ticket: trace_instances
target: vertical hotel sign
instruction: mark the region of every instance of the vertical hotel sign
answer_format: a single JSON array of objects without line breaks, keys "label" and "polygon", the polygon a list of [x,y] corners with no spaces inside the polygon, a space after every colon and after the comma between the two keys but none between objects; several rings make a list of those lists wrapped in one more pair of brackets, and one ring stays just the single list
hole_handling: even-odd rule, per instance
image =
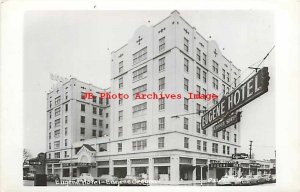
[{"label": "vertical hotel sign", "polygon": [[202,129],[205,129],[217,122],[228,114],[234,112],[238,109],[242,107],[268,91],[269,79],[270,79],[268,69],[267,67],[264,67],[251,77],[248,80],[233,91],[227,96],[222,98],[220,102],[203,115],[201,119],[201,125]]}]

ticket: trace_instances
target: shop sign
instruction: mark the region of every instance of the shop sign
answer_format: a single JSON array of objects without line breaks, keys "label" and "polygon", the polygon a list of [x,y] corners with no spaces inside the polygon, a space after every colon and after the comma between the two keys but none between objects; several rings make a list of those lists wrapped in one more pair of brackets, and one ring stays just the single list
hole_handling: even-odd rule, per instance
[{"label": "shop sign", "polygon": [[250,167],[260,167],[262,166],[258,163],[250,163],[250,165],[249,163]]},{"label": "shop sign", "polygon": [[213,163],[209,164],[209,167],[212,168],[219,168],[234,167],[240,167],[240,164],[235,163],[231,162],[229,163]]},{"label": "shop sign", "polygon": [[46,159],[46,163],[59,163],[60,159]]},{"label": "shop sign", "polygon": [[264,67],[261,69],[244,83],[238,87],[227,96],[223,97],[219,103],[214,106],[203,115],[201,119],[201,125],[202,129],[205,129],[217,122],[228,114],[232,113],[239,109],[268,91],[269,79],[270,79],[268,69],[268,67]]},{"label": "shop sign", "polygon": [[240,122],[241,112],[239,112],[234,114],[229,116],[230,117],[225,117],[225,119],[220,122],[217,123],[214,127],[214,131],[217,132],[221,131],[222,130],[239,122]]},{"label": "shop sign", "polygon": [[232,159],[244,159],[248,158],[248,154],[244,153],[235,153],[237,154],[232,154]]}]

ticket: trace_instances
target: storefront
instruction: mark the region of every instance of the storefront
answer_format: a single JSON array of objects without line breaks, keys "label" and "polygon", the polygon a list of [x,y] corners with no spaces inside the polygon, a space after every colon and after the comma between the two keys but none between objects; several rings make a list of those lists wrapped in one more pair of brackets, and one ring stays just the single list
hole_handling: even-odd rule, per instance
[{"label": "storefront", "polygon": [[124,160],[113,160],[114,170],[114,176],[118,177],[119,178],[125,178],[127,175],[127,161],[126,159]]},{"label": "storefront", "polygon": [[170,181],[170,157],[162,157],[158,158],[154,158],[154,180],[163,181]]},{"label": "storefront", "polygon": [[145,159],[131,159],[131,173],[133,176],[142,177],[142,178],[147,179],[149,178],[149,159],[147,158],[143,158]]},{"label": "storefront", "polygon": [[193,180],[193,172],[195,168],[195,166],[193,166],[193,158],[180,157],[179,161],[180,179],[182,181]]}]

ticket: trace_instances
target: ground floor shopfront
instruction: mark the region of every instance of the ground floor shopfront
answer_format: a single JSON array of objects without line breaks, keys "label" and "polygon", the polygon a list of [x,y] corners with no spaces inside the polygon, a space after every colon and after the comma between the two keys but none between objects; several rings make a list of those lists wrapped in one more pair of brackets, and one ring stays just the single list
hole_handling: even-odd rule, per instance
[{"label": "ground floor shopfront", "polygon": [[242,171],[235,167],[212,167],[209,165],[218,162],[232,162],[231,158],[229,157],[197,153],[188,153],[184,151],[166,151],[147,153],[116,155],[106,155],[102,153],[93,154],[86,153],[87,150],[81,150],[73,159],[65,160],[55,163],[48,163],[46,166],[46,174],[57,174],[61,177],[59,178],[68,180],[77,178],[83,173],[90,173],[95,179],[99,178],[103,175],[113,175],[119,178],[123,178],[128,175],[141,177],[148,180],[153,181],[157,184],[195,184],[204,183],[211,179],[220,179],[222,176],[235,174]]}]

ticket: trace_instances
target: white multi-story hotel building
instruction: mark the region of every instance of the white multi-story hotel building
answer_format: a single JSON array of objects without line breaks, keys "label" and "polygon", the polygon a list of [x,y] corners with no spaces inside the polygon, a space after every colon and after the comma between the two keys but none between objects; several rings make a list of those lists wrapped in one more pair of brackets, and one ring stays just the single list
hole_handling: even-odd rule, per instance
[{"label": "white multi-story hotel building", "polygon": [[[233,90],[239,83],[240,70],[224,57],[215,41],[206,39],[198,33],[196,29],[184,20],[177,11],[173,11],[169,16],[157,24],[151,27],[143,26],[137,29],[125,45],[111,53],[111,87],[109,91],[116,94],[121,93],[130,95],[129,99],[110,99],[109,130],[108,137],[96,137],[92,139],[87,139],[94,137],[93,130],[106,130],[92,124],[93,118],[107,122],[105,118],[92,113],[94,107],[105,110],[108,105],[102,105],[97,102],[80,100],[81,92],[93,92],[96,96],[98,91],[105,91],[83,83],[73,79],[59,89],[51,92],[48,96],[48,122],[53,124],[60,118],[60,124],[48,129],[49,137],[47,141],[51,147],[55,147],[55,142],[59,142],[58,148],[48,148],[48,155],[55,155],[57,149],[61,153],[60,158],[64,160],[46,169],[56,171],[63,178],[75,177],[84,172],[89,172],[95,177],[99,177],[104,174],[114,175],[120,178],[130,175],[140,176],[152,180],[157,180],[162,184],[184,184],[200,182],[202,171],[202,179],[219,178],[227,173],[232,174],[241,173],[241,168],[208,166],[215,162],[230,162],[232,153],[239,152],[240,144],[240,127],[239,123],[214,134],[212,126],[203,131],[200,126],[202,111],[211,108],[217,101],[207,101],[203,99],[189,99],[189,93],[214,94],[218,95],[220,100],[223,95]],[[133,99],[137,93],[150,93],[181,94],[182,99]],[[72,142],[72,158],[64,156],[65,148],[69,148]],[[65,124],[65,118],[68,114],[71,124]],[[67,126],[70,131],[70,135],[65,135],[64,131]],[[55,130],[60,130],[60,135],[55,139]],[[85,128],[85,136],[81,136],[81,127]],[[69,104],[69,111],[65,112],[65,104]],[[84,103],[86,112],[79,110]],[[60,114],[55,117],[56,109],[61,110]],[[56,102],[57,96],[61,96],[60,103]],[[84,125],[81,121],[83,115],[86,120]],[[71,95],[66,99],[66,92]],[[65,138],[70,142],[65,145]],[[49,118],[50,110],[53,116]],[[85,85],[86,89],[82,90]]]},{"label": "white multi-story hotel building", "polygon": [[[108,136],[109,134],[109,102],[106,100],[95,96],[101,92],[108,91],[80,81],[74,78],[64,83],[60,83],[47,94],[47,150],[46,154],[48,159],[52,159],[69,160],[72,156],[71,151],[73,148],[73,143],[76,142],[99,137]],[[47,173],[52,173],[61,175],[61,168],[59,163],[49,163],[47,166]],[[94,93],[95,97],[89,100],[82,98],[82,94],[86,92]]]}]

